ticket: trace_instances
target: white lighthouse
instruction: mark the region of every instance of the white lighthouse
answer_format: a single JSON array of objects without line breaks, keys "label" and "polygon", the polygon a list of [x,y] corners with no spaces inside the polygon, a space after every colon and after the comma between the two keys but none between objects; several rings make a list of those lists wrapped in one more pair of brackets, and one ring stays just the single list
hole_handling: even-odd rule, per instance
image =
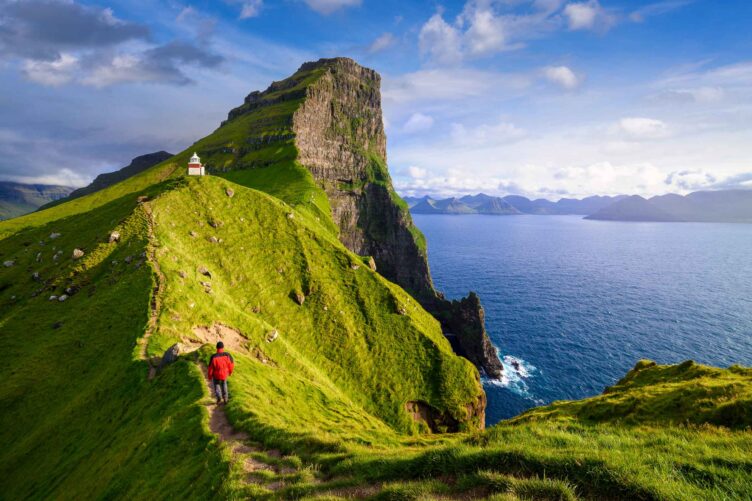
[{"label": "white lighthouse", "polygon": [[203,165],[201,164],[200,159],[195,151],[193,155],[190,159],[188,166],[188,175],[192,175],[201,176],[205,175],[205,170]]}]

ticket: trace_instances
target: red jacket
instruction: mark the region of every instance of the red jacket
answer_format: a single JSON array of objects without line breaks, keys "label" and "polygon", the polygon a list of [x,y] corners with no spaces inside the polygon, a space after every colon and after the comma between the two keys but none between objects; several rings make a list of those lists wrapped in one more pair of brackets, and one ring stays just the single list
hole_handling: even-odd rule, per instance
[{"label": "red jacket", "polygon": [[224,349],[220,348],[210,359],[208,370],[208,378],[212,379],[225,381],[232,373],[234,368],[234,358],[228,353],[224,352]]}]

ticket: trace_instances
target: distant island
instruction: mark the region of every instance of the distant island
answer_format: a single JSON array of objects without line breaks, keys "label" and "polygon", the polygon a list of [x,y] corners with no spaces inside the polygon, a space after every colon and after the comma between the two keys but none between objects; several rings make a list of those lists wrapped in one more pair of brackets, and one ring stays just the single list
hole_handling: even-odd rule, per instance
[{"label": "distant island", "polygon": [[721,222],[752,223],[752,190],[736,189],[738,190],[698,191],[685,196],[674,194],[655,196],[648,199],[636,195],[592,196],[581,199],[563,198],[555,202],[544,199],[531,200],[523,196],[513,195],[498,197],[484,194],[468,195],[458,198],[434,199],[428,196],[404,198],[413,214],[439,214],[460,215],[473,214],[496,215],[584,215],[585,219],[596,220],[647,222]]}]

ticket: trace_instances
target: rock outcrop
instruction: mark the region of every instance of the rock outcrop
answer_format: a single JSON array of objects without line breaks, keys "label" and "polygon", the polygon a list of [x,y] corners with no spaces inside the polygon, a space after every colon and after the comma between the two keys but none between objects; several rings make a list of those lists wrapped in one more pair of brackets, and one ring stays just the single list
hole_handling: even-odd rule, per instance
[{"label": "rock outcrop", "polygon": [[[276,121],[278,133],[267,131],[249,139],[248,143],[280,143],[293,140],[297,154],[297,161],[309,170],[328,198],[334,223],[338,226],[340,239],[347,248],[362,256],[372,256],[378,272],[411,293],[425,308],[436,316],[458,352],[491,377],[500,375],[501,365],[485,331],[483,313],[477,295],[458,302],[449,302],[435,291],[429,270],[424,237],[414,224],[406,204],[394,191],[387,167],[386,140],[382,116],[379,74],[347,58],[335,58],[306,63],[290,78],[274,83],[264,92],[255,91],[248,95],[241,106],[232,110],[223,125],[255,110],[287,101],[300,101],[289,120]],[[249,167],[256,168],[265,166],[257,162]],[[293,134],[284,133],[287,127]]]},{"label": "rock outcrop", "polygon": [[416,243],[414,235],[418,232],[411,219],[409,212],[394,191],[386,165],[386,138],[382,117],[379,74],[345,58],[321,60],[301,66],[299,72],[306,72],[320,68],[326,70],[315,82],[308,86],[304,101],[294,114],[292,123],[299,162],[308,168],[329,198],[333,218],[340,230],[340,240],[351,250],[361,255],[373,256],[380,273],[409,291],[417,297],[429,298],[433,296],[433,288],[424,251]]}]

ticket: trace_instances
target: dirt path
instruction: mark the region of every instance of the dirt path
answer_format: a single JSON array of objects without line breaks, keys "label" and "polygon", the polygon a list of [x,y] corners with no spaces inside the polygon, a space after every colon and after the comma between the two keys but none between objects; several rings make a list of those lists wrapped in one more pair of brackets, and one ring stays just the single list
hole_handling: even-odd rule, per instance
[{"label": "dirt path", "polygon": [[[251,443],[247,434],[234,428],[230,423],[225,412],[225,406],[214,403],[214,391],[209,380],[205,378],[206,383],[212,399],[205,405],[209,413],[209,426],[212,433],[216,435],[223,444],[228,447],[232,454],[234,462],[239,463],[245,473],[247,482],[261,485],[271,491],[275,491],[285,486],[285,481],[280,476],[296,473],[296,469],[271,462],[266,462],[258,456],[265,456],[278,459],[283,456],[278,450],[265,450]],[[202,372],[206,375],[206,366],[201,365]]]},{"label": "dirt path", "polygon": [[142,207],[147,218],[148,238],[146,257],[155,271],[156,278],[152,292],[149,320],[144,335],[140,340],[141,346],[141,358],[148,361],[149,365],[149,379],[153,379],[157,373],[158,361],[150,358],[147,351],[149,340],[156,328],[158,316],[161,309],[161,305],[165,279],[158,262],[154,244],[154,220],[152,208],[149,203],[143,203]]}]

